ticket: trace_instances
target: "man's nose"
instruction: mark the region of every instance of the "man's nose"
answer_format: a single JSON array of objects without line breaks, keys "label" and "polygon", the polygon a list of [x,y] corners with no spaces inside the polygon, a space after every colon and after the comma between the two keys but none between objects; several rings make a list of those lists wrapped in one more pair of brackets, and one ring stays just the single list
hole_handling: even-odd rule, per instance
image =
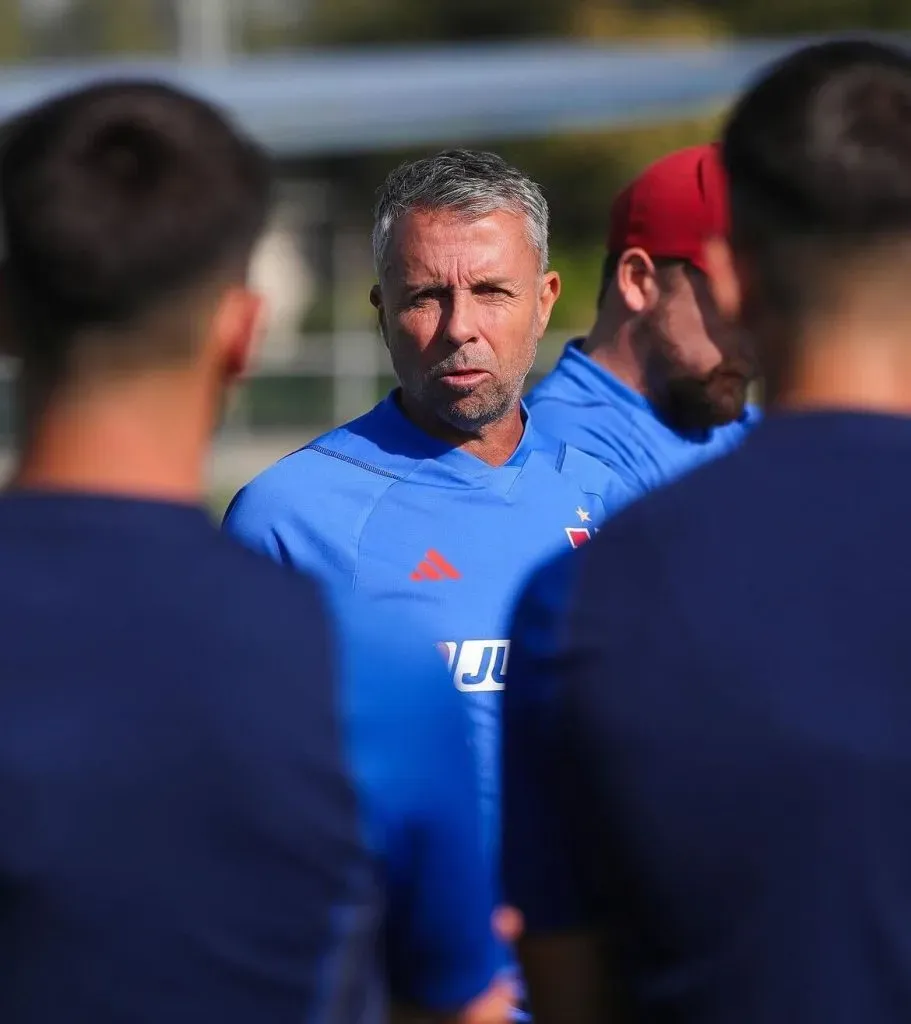
[{"label": "man's nose", "polygon": [[477,341],[479,336],[476,299],[471,293],[456,291],[451,298],[445,328],[445,334],[448,341],[453,344],[458,346]]}]

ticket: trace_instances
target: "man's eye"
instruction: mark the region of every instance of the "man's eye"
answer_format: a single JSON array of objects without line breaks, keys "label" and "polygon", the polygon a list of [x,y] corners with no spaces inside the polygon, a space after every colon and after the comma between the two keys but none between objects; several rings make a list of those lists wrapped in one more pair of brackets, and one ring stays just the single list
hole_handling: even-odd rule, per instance
[{"label": "man's eye", "polygon": [[431,290],[427,290],[416,293],[409,298],[407,304],[410,306],[418,306],[425,305],[431,302],[441,302],[442,296],[439,292]]}]

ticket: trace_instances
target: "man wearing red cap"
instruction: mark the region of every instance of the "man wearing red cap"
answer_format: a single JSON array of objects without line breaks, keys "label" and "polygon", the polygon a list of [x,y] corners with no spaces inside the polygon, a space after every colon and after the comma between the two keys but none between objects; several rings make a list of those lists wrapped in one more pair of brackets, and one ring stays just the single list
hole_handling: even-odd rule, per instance
[{"label": "man wearing red cap", "polygon": [[539,427],[590,453],[616,470],[640,494],[737,445],[760,415],[745,401],[754,371],[754,359],[748,341],[719,314],[709,289],[703,256],[706,240],[728,234],[728,196],[716,144],[681,149],[648,166],[614,201],[597,320],[587,338],[570,341],[553,371],[532,391],[528,401]]}]

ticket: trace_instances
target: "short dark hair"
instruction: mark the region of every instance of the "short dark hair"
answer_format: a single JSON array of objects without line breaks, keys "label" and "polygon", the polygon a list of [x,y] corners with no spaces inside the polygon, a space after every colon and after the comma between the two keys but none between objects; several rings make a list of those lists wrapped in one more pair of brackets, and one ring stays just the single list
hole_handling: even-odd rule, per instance
[{"label": "short dark hair", "polygon": [[899,47],[867,41],[842,40],[802,48],[773,67],[743,96],[730,115],[723,138],[723,160],[730,180],[733,244],[754,261],[766,302],[780,317],[801,317],[825,302],[833,271],[869,247],[911,233],[911,56]]},{"label": "short dark hair", "polygon": [[[93,85],[50,100],[24,113],[6,129],[0,141],[0,201],[5,228],[4,287],[19,331],[23,359],[49,368],[69,361],[72,338],[87,329],[128,327],[175,295],[223,274],[245,278],[251,254],[267,220],[272,177],[267,158],[210,104],[159,82],[124,80]],[[122,353],[141,361],[161,357],[151,338],[149,353]]]}]

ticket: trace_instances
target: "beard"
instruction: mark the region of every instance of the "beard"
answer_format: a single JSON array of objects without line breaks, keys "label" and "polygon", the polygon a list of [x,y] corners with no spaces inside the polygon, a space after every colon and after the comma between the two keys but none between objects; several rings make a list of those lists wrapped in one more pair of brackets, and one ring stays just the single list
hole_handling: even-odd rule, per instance
[{"label": "beard", "polygon": [[730,424],[741,417],[746,407],[750,385],[755,376],[755,368],[747,358],[739,354],[724,358],[720,364],[706,374],[695,374],[681,361],[679,348],[662,332],[653,338],[647,372],[649,398],[667,424],[678,431],[702,431]]},{"label": "beard", "polygon": [[[392,357],[394,370],[403,390],[418,405],[437,419],[463,433],[473,434],[509,415],[521,401],[525,380],[534,363],[537,340],[533,340],[521,358],[504,369],[490,353],[470,353],[466,347],[451,353],[428,370],[421,370]],[[443,377],[461,369],[485,370],[488,375],[482,382],[468,387],[444,381]]]},{"label": "beard", "polygon": [[504,418],[517,405],[521,393],[505,388],[500,381],[493,380],[488,383],[477,387],[467,394],[461,394],[437,381],[429,383],[422,395],[423,402],[442,420],[458,430],[468,433],[474,433]]},{"label": "beard", "polygon": [[746,408],[750,378],[741,373],[721,368],[703,377],[679,376],[667,379],[661,399],[657,404],[664,419],[672,426],[681,431],[705,430],[729,424],[740,418]]}]

